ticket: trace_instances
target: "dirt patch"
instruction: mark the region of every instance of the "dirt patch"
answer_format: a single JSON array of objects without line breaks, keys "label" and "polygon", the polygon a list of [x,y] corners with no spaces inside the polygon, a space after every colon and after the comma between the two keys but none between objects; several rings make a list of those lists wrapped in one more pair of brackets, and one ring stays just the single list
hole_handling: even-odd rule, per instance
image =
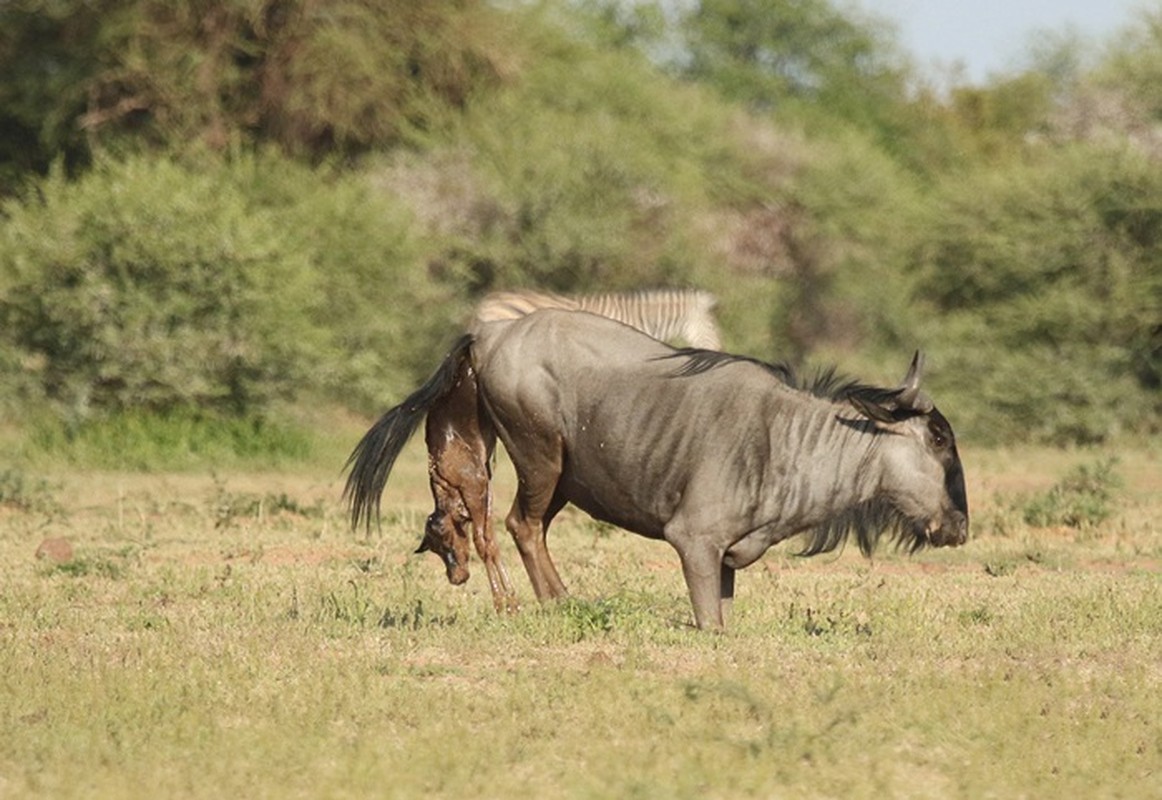
[{"label": "dirt patch", "polygon": [[59,565],[71,562],[74,557],[74,549],[70,541],[65,537],[52,537],[42,541],[35,551],[35,559]]}]

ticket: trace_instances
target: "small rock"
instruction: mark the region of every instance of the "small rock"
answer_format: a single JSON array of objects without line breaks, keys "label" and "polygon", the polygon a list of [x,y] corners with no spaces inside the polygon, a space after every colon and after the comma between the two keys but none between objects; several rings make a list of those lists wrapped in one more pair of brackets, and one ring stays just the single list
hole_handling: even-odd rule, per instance
[{"label": "small rock", "polygon": [[37,548],[35,556],[38,560],[48,560],[55,564],[64,564],[70,562],[74,556],[74,550],[68,539],[64,537],[46,538]]}]

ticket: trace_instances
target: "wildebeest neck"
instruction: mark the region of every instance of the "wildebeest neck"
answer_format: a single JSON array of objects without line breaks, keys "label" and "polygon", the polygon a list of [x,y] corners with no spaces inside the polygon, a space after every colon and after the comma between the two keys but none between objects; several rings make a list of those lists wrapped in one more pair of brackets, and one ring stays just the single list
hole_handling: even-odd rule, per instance
[{"label": "wildebeest neck", "polygon": [[855,520],[863,516],[858,510],[872,505],[880,482],[880,467],[876,457],[881,436],[865,421],[854,419],[851,413],[838,404],[806,396],[794,391],[774,392],[773,402],[767,405],[766,433],[771,456],[764,467],[761,490],[764,505],[769,504],[772,518],[779,519],[786,536],[808,530],[826,533],[813,535],[806,549],[816,553],[832,549],[843,541],[853,524],[841,520]]}]

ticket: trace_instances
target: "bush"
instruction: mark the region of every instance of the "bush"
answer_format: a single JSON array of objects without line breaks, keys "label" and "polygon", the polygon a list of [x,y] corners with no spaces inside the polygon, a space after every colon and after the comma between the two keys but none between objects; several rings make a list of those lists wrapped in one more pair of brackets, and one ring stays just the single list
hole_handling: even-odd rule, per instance
[{"label": "bush", "polygon": [[851,353],[883,355],[892,373],[905,363],[917,341],[911,334],[917,326],[914,317],[925,312],[910,305],[909,286],[902,272],[907,244],[915,235],[915,228],[910,224],[922,202],[918,182],[874,144],[868,135],[850,130],[813,141],[801,168],[779,192],[786,197],[785,205],[793,210],[786,233],[785,288],[774,318],[779,357],[799,361],[822,354],[843,357]]},{"label": "bush", "polygon": [[1025,164],[952,181],[936,198],[914,255],[915,303],[935,310],[927,331],[939,345],[944,384],[962,410],[972,437],[987,441],[1098,442],[1122,433],[1156,430],[1162,405],[1158,391],[1158,308],[1162,307],[1162,276],[1155,261],[1162,224],[1162,179],[1153,164],[1130,153],[1089,148],[1046,154]]},{"label": "bush", "polygon": [[1116,459],[1110,459],[1090,465],[1082,464],[1047,491],[1031,498],[1024,504],[1023,515],[1026,524],[1038,527],[1061,525],[1076,528],[1091,527],[1104,521],[1112,515],[1117,492],[1122,484],[1120,476],[1115,471]]},{"label": "bush", "polygon": [[22,353],[46,397],[78,419],[95,410],[151,409],[167,410],[183,406],[210,406],[242,414],[288,392],[301,380],[303,367],[317,350],[319,338],[307,315],[316,287],[307,258],[289,248],[276,219],[251,207],[243,195],[211,169],[192,169],[164,159],[136,159],[120,164],[104,164],[73,184],[56,174],[43,182],[24,204],[7,202],[0,237],[0,327],[9,346]]},{"label": "bush", "polygon": [[51,513],[59,510],[59,505],[54,496],[52,487],[46,480],[29,478],[22,469],[11,468],[0,470],[0,508],[10,508],[25,512],[40,512]]},{"label": "bush", "polygon": [[359,411],[378,412],[410,393],[435,367],[447,346],[462,331],[467,315],[461,287],[430,272],[428,244],[415,234],[413,218],[400,200],[400,188],[389,179],[386,183],[373,182],[358,174],[333,174],[299,167],[288,171],[286,164],[276,159],[270,166],[292,176],[287,180],[285,205],[276,209],[287,241],[294,251],[305,255],[318,289],[310,308],[311,323],[325,339],[320,359],[312,363],[304,384]]},{"label": "bush", "polygon": [[739,178],[728,143],[727,108],[697,88],[684,87],[652,70],[639,55],[629,51],[603,52],[566,39],[561,33],[545,28],[540,48],[546,57],[527,70],[521,83],[498,93],[491,104],[470,109],[451,146],[464,154],[467,168],[449,201],[455,202],[461,192],[472,192],[476,201],[463,225],[448,238],[445,260],[450,271],[461,276],[475,292],[495,287],[536,286],[557,291],[603,291],[696,283],[698,248],[693,237],[693,214],[707,199],[707,192]]},{"label": "bush", "polygon": [[97,413],[136,411],[166,413],[195,408],[238,416],[261,414],[271,401],[305,391],[337,396],[354,409],[377,409],[401,397],[434,367],[443,342],[457,334],[450,289],[429,278],[422,250],[410,232],[410,218],[390,192],[377,191],[361,177],[297,165],[276,155],[190,162],[148,157],[104,164],[72,184],[57,174],[44,181],[24,203],[9,201],[0,222],[0,361],[14,368],[0,390],[32,401],[42,397],[73,423]]},{"label": "bush", "polygon": [[354,154],[399,142],[415,129],[430,129],[441,117],[464,106],[476,91],[499,82],[512,67],[515,48],[507,14],[480,0],[334,0],[325,4],[286,0],[206,0],[196,3],[174,3],[167,0],[42,0],[38,2],[0,3],[0,61],[7,65],[0,87],[0,177],[30,169],[40,171],[62,154],[74,165],[87,162],[94,142],[105,148],[185,148],[191,143],[223,151],[238,144],[276,143],[288,152],[319,160],[335,153]]}]

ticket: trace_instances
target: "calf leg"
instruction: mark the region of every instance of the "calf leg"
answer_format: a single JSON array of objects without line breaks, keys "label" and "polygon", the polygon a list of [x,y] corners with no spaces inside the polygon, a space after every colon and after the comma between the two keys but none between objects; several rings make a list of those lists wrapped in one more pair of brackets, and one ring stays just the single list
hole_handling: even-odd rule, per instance
[{"label": "calf leg", "polygon": [[478,554],[485,565],[496,611],[517,610],[519,606],[514,589],[500,557],[499,546],[494,534],[491,517],[491,491],[486,477],[485,480],[474,483],[465,499],[465,503],[472,521],[473,533],[473,542]]}]

